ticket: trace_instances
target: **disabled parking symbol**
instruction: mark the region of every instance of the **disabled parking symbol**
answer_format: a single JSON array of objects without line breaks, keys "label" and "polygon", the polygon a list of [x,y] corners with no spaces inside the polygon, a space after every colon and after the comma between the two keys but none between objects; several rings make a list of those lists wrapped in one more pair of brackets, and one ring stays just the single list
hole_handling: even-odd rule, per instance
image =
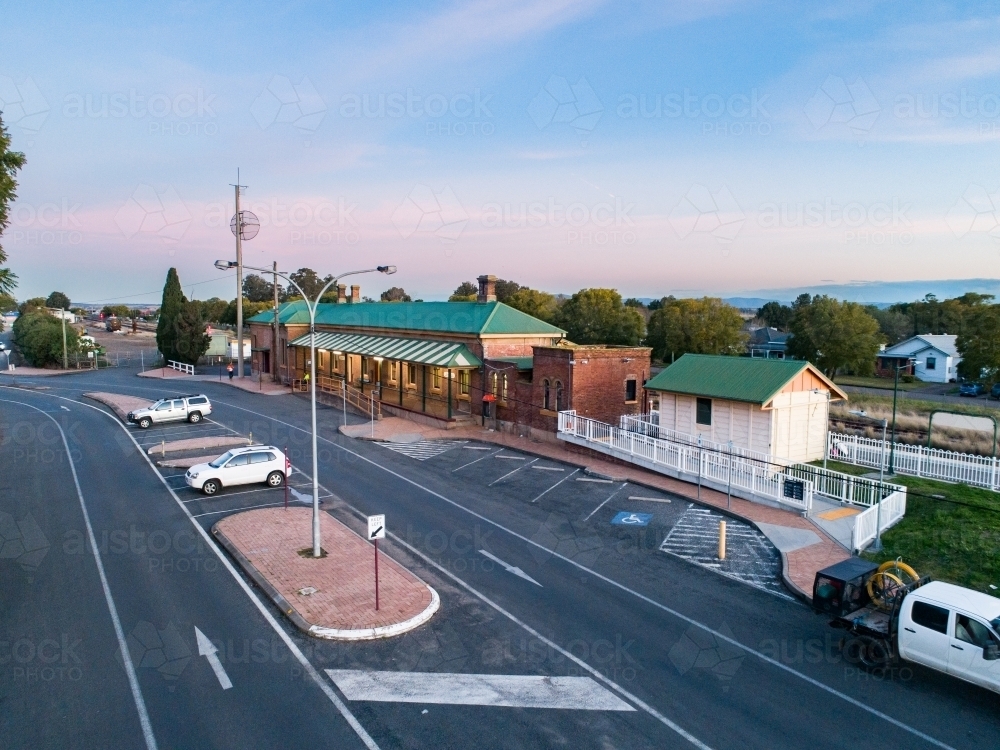
[{"label": "disabled parking symbol", "polygon": [[616,514],[611,521],[613,525],[636,526],[647,526],[653,517],[652,514],[622,511]]}]

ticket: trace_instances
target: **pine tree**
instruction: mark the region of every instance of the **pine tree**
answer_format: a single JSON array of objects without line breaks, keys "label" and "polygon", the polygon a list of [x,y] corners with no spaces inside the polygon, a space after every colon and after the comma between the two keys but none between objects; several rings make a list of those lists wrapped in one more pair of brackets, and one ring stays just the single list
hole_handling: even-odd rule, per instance
[{"label": "pine tree", "polygon": [[169,268],[163,292],[156,336],[157,346],[165,361],[184,361],[179,359],[176,345],[177,339],[177,321],[187,301],[183,294],[178,275],[175,268]]},{"label": "pine tree", "polygon": [[212,338],[206,334],[206,322],[202,307],[198,302],[190,301],[183,304],[180,314],[176,318],[174,329],[175,333],[174,346],[176,361],[193,365],[197,364],[198,360],[207,350]]}]

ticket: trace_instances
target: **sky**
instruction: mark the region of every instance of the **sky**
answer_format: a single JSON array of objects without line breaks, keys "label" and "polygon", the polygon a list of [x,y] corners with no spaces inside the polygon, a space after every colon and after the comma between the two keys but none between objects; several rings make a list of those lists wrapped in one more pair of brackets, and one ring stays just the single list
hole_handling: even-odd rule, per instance
[{"label": "sky", "polygon": [[634,2],[495,0],[409,3],[0,2],[0,108],[16,148],[28,156],[2,244],[19,279],[18,299],[61,290],[78,302],[157,302],[168,267],[175,266],[189,298],[235,297],[235,276],[215,270],[213,260],[236,257],[230,225],[238,169],[243,207],[259,217],[259,234],[243,244],[246,264],[289,271],[308,266],[325,275],[394,263],[398,275],[358,277],[363,294],[374,296],[396,284],[416,298],[443,299],[461,282],[489,273],[554,293],[607,286],[636,297],[738,295],[760,290],[914,281],[996,278],[1000,247],[1000,15],[991,3],[896,3]]}]

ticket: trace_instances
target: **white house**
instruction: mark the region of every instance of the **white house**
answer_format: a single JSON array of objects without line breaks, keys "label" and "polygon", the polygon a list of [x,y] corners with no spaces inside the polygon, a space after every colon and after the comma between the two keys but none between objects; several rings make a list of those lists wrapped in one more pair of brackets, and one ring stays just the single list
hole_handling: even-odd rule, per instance
[{"label": "white house", "polygon": [[[957,367],[961,359],[955,345],[957,336],[946,334],[937,335],[927,334],[913,337],[887,348],[878,355],[877,368],[879,375],[893,378],[895,366],[909,365],[900,370],[900,374],[912,374],[921,381],[944,383],[957,380]],[[913,360],[916,364],[908,364]]]},{"label": "white house", "polygon": [[809,362],[780,359],[686,354],[646,383],[645,387],[659,413],[659,428],[719,443],[733,442],[734,447],[747,449],[787,460],[803,462],[823,458],[826,446],[830,400],[847,400],[846,395]]}]

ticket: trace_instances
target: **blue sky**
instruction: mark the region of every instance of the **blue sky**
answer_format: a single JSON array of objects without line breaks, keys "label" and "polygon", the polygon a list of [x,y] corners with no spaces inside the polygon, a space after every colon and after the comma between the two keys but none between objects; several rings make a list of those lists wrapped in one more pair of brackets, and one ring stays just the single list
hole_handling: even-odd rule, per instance
[{"label": "blue sky", "polygon": [[[1000,19],[988,4],[785,3],[533,1],[333,6],[325,3],[162,4],[4,3],[0,33],[0,102],[15,145],[29,156],[4,244],[21,282],[20,299],[60,289],[78,301],[155,301],[168,267],[176,265],[188,295],[233,297],[235,281],[217,277],[211,261],[235,254],[229,226],[237,167],[247,188],[243,204],[261,216],[261,234],[245,246],[247,263],[334,273],[386,262],[400,267],[394,281],[418,297],[441,298],[462,281],[487,272],[557,293],[608,285],[628,296],[739,294],[756,290],[856,282],[994,277],[1000,248],[1000,49],[995,45]],[[360,282],[373,297],[389,284],[375,276]]]}]

